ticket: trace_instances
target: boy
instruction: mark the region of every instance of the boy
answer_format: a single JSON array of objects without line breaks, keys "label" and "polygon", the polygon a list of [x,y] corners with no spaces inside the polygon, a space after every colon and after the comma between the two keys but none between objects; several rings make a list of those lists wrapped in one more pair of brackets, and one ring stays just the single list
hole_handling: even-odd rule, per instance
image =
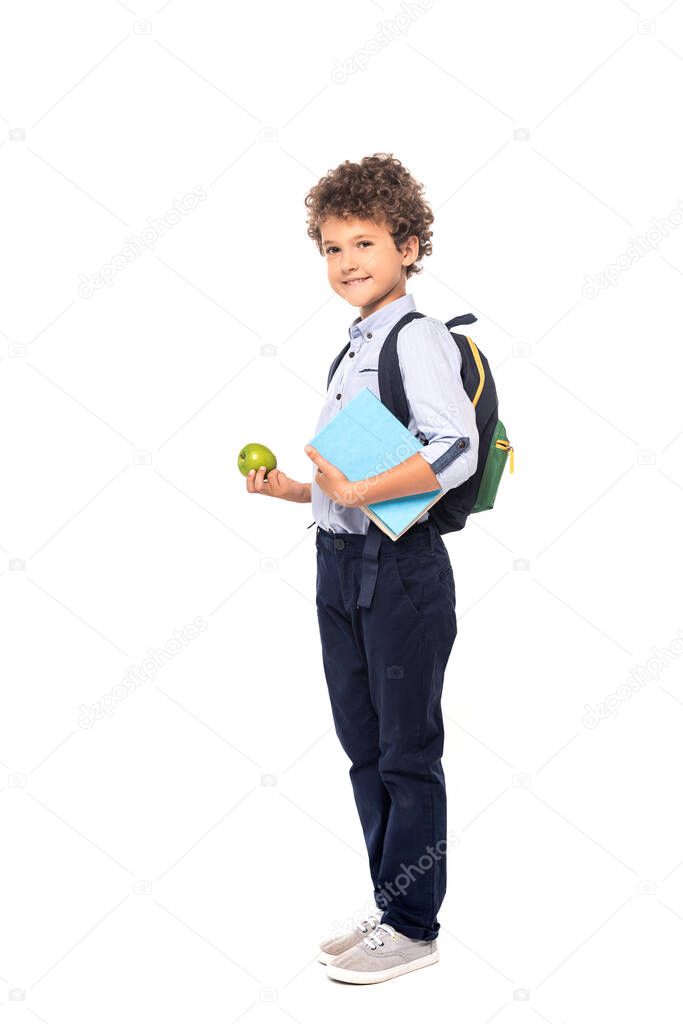
[{"label": "boy", "polygon": [[[446,791],[441,761],[444,735],[440,703],[445,669],[456,636],[455,589],[450,559],[434,521],[427,511],[396,543],[376,528],[358,506],[397,497],[456,487],[474,473],[479,455],[475,410],[461,383],[459,350],[443,322],[425,316],[409,322],[398,334],[399,362],[411,416],[408,429],[429,443],[396,467],[363,481],[352,481],[311,447],[304,448],[314,464],[313,483],[300,483],[273,469],[265,480],[263,466],[247,478],[247,491],[302,502],[311,501],[316,530],[317,568],[316,601],[324,668],[336,733],[351,763],[349,774],[365,840],[377,911],[346,935],[320,943],[320,957],[330,977],[353,983],[377,983],[439,961],[437,916],[446,888]],[[357,164],[346,161],[322,179],[306,197],[309,234],[326,260],[330,287],[361,311],[349,328],[349,346],[332,379],[316,433],[366,386],[379,398],[377,371],[379,351],[392,326],[415,306],[405,281],[421,271],[416,261],[430,254],[433,214],[421,194],[422,188],[392,154],[374,154]]]}]

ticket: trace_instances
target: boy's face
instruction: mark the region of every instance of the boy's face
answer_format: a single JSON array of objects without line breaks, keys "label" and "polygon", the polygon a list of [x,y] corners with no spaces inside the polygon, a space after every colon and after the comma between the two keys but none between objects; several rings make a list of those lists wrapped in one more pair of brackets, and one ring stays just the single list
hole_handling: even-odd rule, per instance
[{"label": "boy's face", "polygon": [[[327,263],[328,277],[331,287],[351,304],[360,308],[362,318],[405,294],[406,268],[414,262],[419,252],[419,238],[411,235],[400,252],[396,247],[394,240],[385,224],[371,220],[328,217],[321,224],[322,247]],[[346,283],[354,279],[361,279],[359,283]]]}]

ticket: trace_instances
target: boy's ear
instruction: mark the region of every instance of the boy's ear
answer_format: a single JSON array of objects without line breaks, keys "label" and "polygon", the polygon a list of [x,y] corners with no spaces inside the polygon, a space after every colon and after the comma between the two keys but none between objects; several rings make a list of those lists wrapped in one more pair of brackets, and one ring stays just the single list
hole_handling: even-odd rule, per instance
[{"label": "boy's ear", "polygon": [[404,245],[404,258],[409,255],[413,255],[408,266],[412,264],[417,258],[419,251],[419,240],[418,236],[414,235],[407,239]]}]

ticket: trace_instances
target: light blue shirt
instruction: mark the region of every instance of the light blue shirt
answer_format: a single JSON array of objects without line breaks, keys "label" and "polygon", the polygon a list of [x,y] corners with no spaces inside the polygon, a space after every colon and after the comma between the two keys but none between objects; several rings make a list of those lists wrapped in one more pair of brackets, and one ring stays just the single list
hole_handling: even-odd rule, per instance
[{"label": "light blue shirt", "polygon": [[[478,434],[474,407],[462,384],[460,351],[446,325],[437,319],[425,316],[413,320],[400,330],[397,347],[400,369],[410,413],[408,428],[415,436],[422,434],[429,443],[418,452],[431,466],[444,492],[461,484],[475,472],[478,458]],[[365,386],[379,399],[378,360],[381,347],[394,324],[408,312],[416,309],[413,295],[406,294],[380,308],[366,318],[357,317],[349,327],[350,346],[332,378],[315,432],[319,433]],[[367,533],[370,520],[361,509],[345,507],[327,497],[315,481],[316,467],[313,465],[312,496],[312,516],[320,527],[337,532]],[[470,446],[463,454],[456,446],[457,439],[464,436],[470,438]],[[429,518],[428,510],[416,521],[420,524]]]}]

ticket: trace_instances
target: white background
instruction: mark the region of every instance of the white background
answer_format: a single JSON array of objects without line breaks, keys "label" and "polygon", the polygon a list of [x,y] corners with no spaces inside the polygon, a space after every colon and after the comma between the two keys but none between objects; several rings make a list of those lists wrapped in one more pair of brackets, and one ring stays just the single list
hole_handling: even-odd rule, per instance
[{"label": "white background", "polygon": [[[391,1011],[393,1020],[602,1022],[679,1019],[683,927],[681,514],[683,510],[680,299],[683,268],[680,113],[683,60],[683,2],[473,3],[220,4],[203,0],[4,3],[0,61],[2,503],[0,525],[3,662],[0,756],[1,1014],[5,1021],[344,1021]],[[344,755],[332,728],[316,619],[314,534],[309,507],[248,495],[235,461],[245,442],[262,441],[296,480],[312,477],[304,446],[314,434],[329,368],[357,311],[330,291],[323,260],[306,234],[304,195],[330,168],[375,152],[392,152],[422,182],[435,214],[433,254],[409,285],[419,311],[445,319],[471,310],[479,319],[469,330],[490,361],[516,466],[503,477],[495,508],[445,539],[455,570],[459,632],[447,671],[444,700],[451,847],[439,942],[441,964],[382,985],[359,988],[330,982],[316,959],[317,943],[366,904],[372,889]],[[81,286],[196,187],[207,196],[90,296]],[[207,626],[123,700],[111,700],[112,688],[200,615]],[[79,711],[109,696],[111,713],[85,727]],[[648,248],[629,258],[629,241],[650,231]],[[612,265],[608,287],[585,286]],[[609,717],[584,717],[607,699]]]}]

